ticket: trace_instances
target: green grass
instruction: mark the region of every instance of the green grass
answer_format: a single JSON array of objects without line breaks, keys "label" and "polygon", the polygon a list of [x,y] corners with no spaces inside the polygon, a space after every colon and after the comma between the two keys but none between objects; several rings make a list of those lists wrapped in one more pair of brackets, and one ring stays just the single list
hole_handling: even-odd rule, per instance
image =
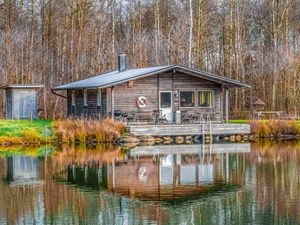
[{"label": "green grass", "polygon": [[14,137],[19,138],[17,137],[22,137],[22,134],[26,132],[32,132],[36,133],[41,137],[45,137],[45,128],[47,128],[51,130],[51,133],[53,133],[51,129],[52,126],[52,120],[34,120],[33,119],[32,124],[30,120],[0,120],[0,137]]},{"label": "green grass", "polygon": [[249,120],[229,120],[228,122],[230,123],[239,124],[249,124]]},{"label": "green grass", "polygon": [[[245,119],[241,120],[229,120],[229,123],[240,124],[249,124],[249,120],[243,120]],[[261,122],[265,123],[271,120],[258,120]],[[300,120],[296,120],[297,125],[299,125],[300,127]]]}]

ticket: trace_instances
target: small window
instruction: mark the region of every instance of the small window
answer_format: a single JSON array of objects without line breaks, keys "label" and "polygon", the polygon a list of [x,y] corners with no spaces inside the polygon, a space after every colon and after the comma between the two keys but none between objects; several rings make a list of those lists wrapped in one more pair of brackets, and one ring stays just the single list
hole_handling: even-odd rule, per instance
[{"label": "small window", "polygon": [[195,107],[195,95],[194,91],[180,91],[180,107]]},{"label": "small window", "polygon": [[199,103],[199,107],[212,107],[213,105],[213,92],[211,91],[199,91],[198,94]]}]

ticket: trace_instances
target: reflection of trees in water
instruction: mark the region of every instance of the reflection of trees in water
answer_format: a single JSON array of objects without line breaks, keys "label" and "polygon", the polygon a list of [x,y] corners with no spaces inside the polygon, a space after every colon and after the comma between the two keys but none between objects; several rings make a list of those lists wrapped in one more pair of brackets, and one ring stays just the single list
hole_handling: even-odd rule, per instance
[{"label": "reflection of trees in water", "polygon": [[92,148],[88,148],[87,146],[83,145],[76,146],[72,145],[71,146],[67,145],[63,145],[61,149],[56,152],[51,158],[52,162],[57,169],[57,173],[63,170],[72,165],[83,166],[96,166],[101,167],[105,162],[120,161],[124,161],[124,154],[119,146],[109,145],[97,145]]},{"label": "reflection of trees in water", "polygon": [[253,143],[251,154],[247,158],[250,162],[255,164],[256,194],[257,200],[260,204],[259,205],[265,209],[269,207],[273,207],[275,214],[287,216],[290,215],[297,218],[300,223],[300,201],[299,203],[300,195],[300,146],[296,143],[292,144],[282,143],[276,143],[267,142],[263,143]]},{"label": "reflection of trees in water", "polygon": [[[112,146],[98,146],[88,150],[82,147],[64,146],[61,150],[57,152],[52,156],[39,161],[38,178],[43,179],[44,183],[40,185],[13,186],[4,182],[0,182],[0,216],[7,219],[9,224],[16,224],[21,218],[27,218],[27,224],[32,224],[37,212],[45,210],[44,213],[46,218],[45,222],[57,221],[61,220],[61,224],[71,224],[77,220],[87,220],[90,216],[94,219],[98,217],[98,213],[102,210],[106,208],[106,210],[113,209],[113,204],[118,204],[108,200],[105,193],[92,193],[88,194],[84,193],[79,189],[66,185],[58,183],[53,180],[53,175],[73,164],[78,166],[91,165],[91,164],[101,166],[104,160],[122,160],[124,156],[120,149]],[[0,159],[0,175],[2,178],[6,177],[6,158]]]},{"label": "reflection of trees in water", "polygon": [[[79,168],[84,168],[91,165],[96,168],[102,167],[102,160],[123,162],[126,158],[120,149],[111,147],[107,152],[100,146],[90,150],[79,147],[66,146],[47,159],[39,160],[38,179],[44,179],[43,185],[29,185],[21,187],[15,186],[13,187],[0,181],[0,217],[8,219],[8,224],[25,223],[31,223],[34,218],[44,219],[44,223],[63,224],[79,224],[84,222],[88,224],[98,223],[107,224],[120,224],[122,220],[129,224],[140,224],[146,220],[164,224],[181,224],[185,222],[197,224],[267,224],[271,221],[281,224],[285,224],[289,218],[290,223],[297,223],[291,220],[292,217],[300,218],[299,213],[299,178],[300,150],[296,145],[278,144],[263,145],[255,143],[250,154],[223,154],[224,161],[227,157],[230,168],[228,179],[232,182],[246,185],[246,189],[231,192],[219,191],[175,204],[169,203],[164,204],[151,202],[143,202],[110,194],[106,191],[94,191],[83,189],[57,182],[53,180],[53,176],[73,165]],[[182,158],[182,163],[199,163],[199,158],[187,155]],[[158,160],[151,157],[136,159],[141,163],[148,163],[159,164]],[[5,178],[6,163],[3,157],[0,161],[0,177]],[[222,157],[213,156],[211,160],[218,164]],[[131,159],[127,163],[134,165],[135,161]],[[220,165],[218,169],[220,174],[221,169]],[[21,220],[26,217],[26,222]]]}]

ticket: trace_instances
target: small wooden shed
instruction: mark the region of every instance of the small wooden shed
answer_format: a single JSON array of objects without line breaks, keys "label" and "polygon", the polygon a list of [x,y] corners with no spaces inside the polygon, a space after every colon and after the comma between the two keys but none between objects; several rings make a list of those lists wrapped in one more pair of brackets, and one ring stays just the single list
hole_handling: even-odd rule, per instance
[{"label": "small wooden shed", "polygon": [[6,117],[8,119],[21,119],[38,118],[38,108],[37,89],[45,87],[42,85],[7,85],[0,87],[0,88],[5,90],[5,105]]}]

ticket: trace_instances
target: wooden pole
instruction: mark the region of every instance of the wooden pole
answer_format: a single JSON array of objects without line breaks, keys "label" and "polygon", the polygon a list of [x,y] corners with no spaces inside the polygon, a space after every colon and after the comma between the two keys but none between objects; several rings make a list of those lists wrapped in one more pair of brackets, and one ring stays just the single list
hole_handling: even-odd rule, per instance
[{"label": "wooden pole", "polygon": [[113,120],[114,118],[114,87],[112,87],[111,90],[111,116]]},{"label": "wooden pole", "polygon": [[226,123],[228,123],[229,117],[229,90],[227,86],[225,89],[225,119]]}]

